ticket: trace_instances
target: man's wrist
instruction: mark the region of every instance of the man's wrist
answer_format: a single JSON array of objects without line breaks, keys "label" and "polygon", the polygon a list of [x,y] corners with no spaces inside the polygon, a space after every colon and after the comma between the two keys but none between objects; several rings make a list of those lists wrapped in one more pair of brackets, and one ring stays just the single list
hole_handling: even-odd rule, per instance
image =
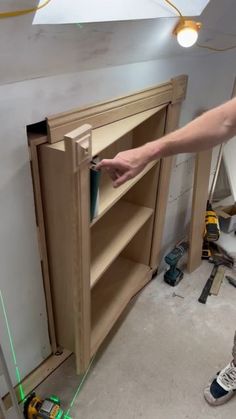
[{"label": "man's wrist", "polygon": [[145,151],[144,149],[144,153],[146,158],[146,162],[148,163],[152,161],[163,157],[164,149],[164,145],[161,141],[157,140],[155,141],[149,142],[144,145]]}]

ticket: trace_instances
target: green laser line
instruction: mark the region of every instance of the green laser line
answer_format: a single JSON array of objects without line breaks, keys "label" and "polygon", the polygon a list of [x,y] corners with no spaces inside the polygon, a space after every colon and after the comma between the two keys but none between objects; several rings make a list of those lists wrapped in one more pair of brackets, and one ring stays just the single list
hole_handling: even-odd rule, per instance
[{"label": "green laser line", "polygon": [[3,312],[7,330],[8,335],[11,349],[12,355],[13,360],[16,374],[17,384],[19,385],[19,389],[20,393],[21,401],[24,400],[25,396],[25,395],[23,388],[21,383],[20,385],[21,379],[20,372],[18,367],[17,364],[16,356],[13,343],[13,340],[10,329],[8,319],[4,302],[2,292],[0,289],[0,298]]},{"label": "green laser line", "polygon": [[13,343],[11,335],[8,321],[5,307],[1,290],[0,291],[0,295],[2,307],[6,324],[8,335],[10,343],[12,354],[14,362],[15,365],[16,363],[16,358]]},{"label": "green laser line", "polygon": [[64,419],[72,419],[69,415],[71,408],[72,408],[75,401],[75,400],[80,392],[85,381],[89,372],[93,362],[95,358],[95,356],[94,356],[91,361],[80,383],[70,404],[70,405],[65,415],[64,414]]},{"label": "green laser line", "polygon": [[16,375],[18,380],[20,395],[20,401],[23,401],[25,398],[25,394],[23,388],[21,383],[20,385],[21,380],[20,371],[19,373],[19,369],[20,368],[16,367]]},{"label": "green laser line", "polygon": [[[8,319],[4,302],[1,290],[0,291],[0,298],[3,312],[7,329],[10,345],[13,359],[16,373],[16,377],[18,382],[21,400],[21,401],[25,399],[25,395],[22,384],[20,384],[21,380],[20,372],[18,367],[17,364],[16,356],[14,348],[12,336],[10,330]],[[73,419],[69,415],[70,411],[72,408],[77,397],[80,392],[89,372],[91,368],[93,362],[95,358],[95,356],[94,356],[91,361],[79,385],[72,400],[68,409],[65,415],[64,414],[64,419]]]}]

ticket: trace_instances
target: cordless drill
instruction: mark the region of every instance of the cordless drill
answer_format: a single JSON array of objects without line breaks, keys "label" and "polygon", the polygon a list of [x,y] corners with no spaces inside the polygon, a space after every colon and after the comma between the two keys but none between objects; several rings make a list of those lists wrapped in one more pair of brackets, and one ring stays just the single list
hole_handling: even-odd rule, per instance
[{"label": "cordless drill", "polygon": [[204,240],[209,242],[213,242],[218,240],[220,235],[220,232],[218,218],[215,211],[213,210],[212,205],[208,200],[205,218],[205,225]]},{"label": "cordless drill", "polygon": [[188,248],[188,243],[186,242],[181,242],[180,244],[175,247],[172,251],[165,256],[165,261],[170,267],[168,271],[164,274],[164,281],[170,285],[172,286],[176,286],[180,281],[183,277],[183,273],[178,267],[177,269],[177,265],[179,261]]}]

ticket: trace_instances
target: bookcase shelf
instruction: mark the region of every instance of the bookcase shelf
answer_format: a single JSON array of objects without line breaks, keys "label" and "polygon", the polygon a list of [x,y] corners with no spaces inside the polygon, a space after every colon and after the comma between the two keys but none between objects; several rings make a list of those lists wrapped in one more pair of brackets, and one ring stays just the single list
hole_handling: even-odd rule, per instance
[{"label": "bookcase shelf", "polygon": [[92,157],[99,154],[99,158],[113,158],[118,152],[143,145],[147,141],[156,140],[177,127],[181,102],[185,96],[186,86],[186,76],[181,76],[165,84],[112,101],[49,118],[48,123],[48,136],[43,144],[41,140],[36,147],[38,181],[44,222],[44,252],[48,257],[41,262],[48,268],[55,321],[57,345],[75,352],[78,374],[85,372],[93,355],[97,350],[131,299],[151,278],[158,268],[161,251],[161,241],[165,217],[172,160],[167,158],[152,162],[137,176],[115,190],[110,179],[103,171],[100,177],[98,216],[90,221],[90,170]]},{"label": "bookcase shelf", "polygon": [[98,220],[105,215],[108,210],[118,201],[147,173],[157,164],[157,160],[153,162],[149,163],[146,167],[141,173],[118,188],[113,188],[111,181],[106,181],[101,187],[99,191],[99,207],[97,216],[92,220],[91,225],[92,226],[97,223]]},{"label": "bookcase shelf", "polygon": [[138,263],[122,257],[118,257],[108,270],[92,290],[91,303],[92,311],[91,320],[92,324],[91,335],[91,356],[93,356],[104,339],[132,297],[147,283],[150,278],[150,267],[146,265]]},{"label": "bookcase shelf", "polygon": [[92,288],[101,276],[114,260],[140,229],[153,214],[153,209],[139,206],[123,201],[119,201],[110,211],[93,229],[91,233],[91,286]]}]

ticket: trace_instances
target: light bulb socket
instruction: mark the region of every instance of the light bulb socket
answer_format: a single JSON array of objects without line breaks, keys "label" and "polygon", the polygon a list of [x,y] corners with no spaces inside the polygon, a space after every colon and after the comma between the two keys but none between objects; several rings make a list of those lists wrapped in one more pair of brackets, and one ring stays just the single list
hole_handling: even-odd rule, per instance
[{"label": "light bulb socket", "polygon": [[194,30],[198,32],[201,28],[202,27],[202,23],[201,22],[197,22],[192,20],[186,20],[185,18],[181,18],[181,19],[178,23],[174,29],[173,34],[177,36],[180,31],[184,29],[189,28]]}]

